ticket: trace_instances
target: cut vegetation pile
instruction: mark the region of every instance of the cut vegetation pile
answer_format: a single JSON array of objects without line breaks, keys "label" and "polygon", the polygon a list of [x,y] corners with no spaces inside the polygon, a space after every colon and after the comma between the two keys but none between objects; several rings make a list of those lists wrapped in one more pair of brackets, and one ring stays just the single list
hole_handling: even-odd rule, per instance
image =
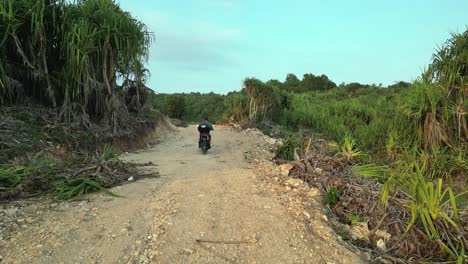
[{"label": "cut vegetation pile", "polygon": [[73,154],[65,159],[53,153],[49,153],[45,151],[16,160],[10,164],[0,167],[0,200],[33,196],[39,194],[47,193],[56,199],[68,199],[99,190],[111,195],[116,196],[116,195],[105,189],[121,183],[131,177],[132,180],[147,176],[158,176],[154,174],[143,175],[137,169],[137,165],[123,162],[118,158],[116,154],[107,143],[101,151],[91,154]]},{"label": "cut vegetation pile", "polygon": [[[318,187],[324,195],[324,204],[328,205],[343,223],[348,224],[358,231],[358,235],[353,238],[358,245],[374,248],[377,255],[389,254],[402,258],[402,264],[406,261],[443,260],[450,258],[462,262],[466,256],[464,250],[467,246],[468,236],[468,211],[466,204],[462,205],[461,201],[463,194],[456,196],[450,187],[442,186],[442,179],[434,183],[424,178],[423,167],[413,164],[404,171],[400,168],[391,168],[384,166],[368,165],[356,166],[356,158],[362,154],[350,139],[339,144],[331,144],[324,140],[316,140],[310,139],[305,141],[302,147],[294,150],[294,166],[290,173],[290,177],[299,178],[312,186]],[[381,183],[387,177],[392,177],[400,182],[397,189],[392,182]],[[298,149],[302,150],[300,154],[296,153]],[[457,201],[463,207],[458,208]]]}]

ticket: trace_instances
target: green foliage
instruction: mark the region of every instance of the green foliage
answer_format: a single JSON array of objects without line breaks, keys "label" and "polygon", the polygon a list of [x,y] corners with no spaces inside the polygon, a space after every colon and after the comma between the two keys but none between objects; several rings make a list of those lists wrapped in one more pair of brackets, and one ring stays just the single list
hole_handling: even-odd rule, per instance
[{"label": "green foliage", "polygon": [[28,159],[24,162],[22,164],[14,165],[0,166],[0,192],[14,189],[26,180],[32,175],[38,174],[44,177],[46,177],[55,166],[55,164],[39,154]]},{"label": "green foliage", "polygon": [[249,109],[249,119],[252,121],[261,121],[267,119],[271,119],[273,114],[280,105],[281,101],[278,97],[278,88],[267,85],[261,81],[255,78],[248,78],[244,80],[244,89],[250,98]]},{"label": "green foliage", "polygon": [[30,168],[23,166],[20,166],[16,167],[11,167],[1,168],[0,171],[0,190],[2,191],[11,189],[15,187],[24,180],[27,176],[31,174],[32,170]]},{"label": "green foliage", "polygon": [[[458,92],[462,92],[464,88],[463,85],[467,83],[468,71],[468,29],[464,33],[460,34],[453,33],[450,39],[447,40],[437,51],[433,56],[433,60],[426,74],[433,78],[435,80],[444,84],[447,89],[456,89]],[[463,96],[463,92],[458,95]]]},{"label": "green foliage", "polygon": [[346,162],[348,162],[355,158],[363,155],[362,153],[357,147],[356,141],[354,140],[350,134],[346,134],[338,145],[337,147],[338,151],[337,156],[343,157]]},{"label": "green foliage", "polygon": [[245,92],[241,91],[242,92],[232,92],[227,95],[224,100],[224,108],[225,106],[224,115],[225,117],[234,121],[241,121],[248,118],[249,113],[248,109],[249,105],[249,98]]},{"label": "green foliage", "polygon": [[102,151],[100,155],[100,159],[103,161],[108,161],[113,160],[113,161],[117,160],[118,154],[114,152],[114,151],[109,144],[105,144]]},{"label": "green foliage", "polygon": [[[129,171],[127,166],[117,159],[117,155],[107,143],[101,152],[84,159],[82,158],[72,158],[60,161],[54,161],[40,152],[34,156],[19,161],[17,164],[4,166],[0,166],[0,199],[8,199],[19,195],[23,193],[27,194],[46,193],[50,194],[56,199],[69,199],[92,192],[101,191],[112,196],[118,196],[106,189],[119,182],[119,179]],[[117,170],[123,170],[119,174]]]},{"label": "green foliage", "polygon": [[324,198],[323,203],[330,206],[331,207],[335,206],[338,203],[340,194],[339,195],[339,190],[334,186],[330,188],[329,188],[326,193]]},{"label": "green foliage", "polygon": [[[385,172],[387,179],[382,189],[381,200],[384,206],[388,206],[388,199],[393,190],[400,190],[407,194],[410,198],[406,205],[411,211],[411,218],[408,223],[406,233],[410,230],[413,225],[420,223],[429,238],[438,241],[442,249],[456,259],[458,258],[459,246],[462,242],[458,236],[448,230],[459,230],[460,217],[458,209],[461,204],[460,198],[467,193],[466,191],[457,195],[453,192],[452,188],[443,184],[443,180],[441,175],[434,175],[440,172],[436,169],[430,167],[431,161],[425,157],[425,152],[419,152],[413,149],[405,151],[407,157],[403,157]],[[415,157],[415,153],[420,156]]]},{"label": "green foliage", "polygon": [[360,216],[355,214],[351,214],[349,215],[348,216],[348,220],[351,225],[354,225],[360,222],[361,220]]},{"label": "green foliage", "polygon": [[345,231],[342,231],[337,233],[344,241],[347,241],[351,239],[351,234],[349,232]]},{"label": "green foliage", "polygon": [[85,178],[76,178],[74,179],[60,179],[56,180],[51,183],[54,198],[60,200],[64,200],[74,198],[86,194],[97,191],[101,191],[111,196],[116,197],[122,197],[117,195],[103,187],[99,181],[95,179]]},{"label": "green foliage", "polygon": [[[442,179],[438,179],[436,183],[425,181],[421,172],[417,172],[418,177],[411,177],[410,188],[411,186],[411,195],[413,199],[411,206],[412,215],[410,223],[408,225],[407,230],[409,230],[416,220],[419,217],[429,238],[433,239],[440,237],[438,230],[435,228],[434,221],[442,220],[446,226],[451,225],[457,227],[456,221],[459,221],[458,211],[454,195],[450,187],[445,188],[442,192]],[[451,216],[446,212],[449,210]],[[450,208],[446,205],[451,205]]]},{"label": "green foliage", "polygon": [[165,114],[172,118],[182,119],[186,110],[186,102],[185,98],[181,95],[169,95],[165,100],[163,103],[162,110]]},{"label": "green foliage", "polygon": [[292,136],[289,136],[283,143],[281,146],[279,146],[276,152],[276,158],[288,160],[294,160],[294,152],[296,149],[300,149],[301,145],[301,142]]},{"label": "green foliage", "polygon": [[103,121],[113,126],[114,130],[123,125],[128,117],[127,107],[123,98],[136,89],[129,87],[119,87],[116,83],[119,78],[137,85],[136,96],[140,105],[139,90],[143,90],[144,76],[146,72],[142,66],[147,58],[152,35],[147,31],[146,26],[121,9],[116,2],[109,0],[52,1],[48,0],[0,0],[0,103],[16,103],[30,96],[46,106],[61,107],[60,119],[70,123],[77,120],[86,123],[87,115]]},{"label": "green foliage", "polygon": [[302,93],[314,91],[323,91],[331,89],[336,87],[336,84],[332,81],[325,75],[316,76],[316,75],[309,73],[304,74],[301,81],[295,74],[289,73],[286,78],[284,82],[282,83],[276,80],[269,80],[266,84],[272,87],[276,87],[281,89],[285,91],[297,93]]},{"label": "green foliage", "polygon": [[354,174],[365,177],[377,179],[381,181],[386,180],[387,175],[389,170],[388,166],[384,166],[373,164],[364,164],[366,165],[355,166],[352,170]]},{"label": "green foliage", "polygon": [[[184,94],[157,94],[151,102],[154,108],[159,109],[163,113],[173,118],[175,118],[190,122],[200,122],[203,118],[208,117],[211,122],[215,123],[223,118],[224,113],[228,114],[229,108],[225,107],[227,97],[225,96],[212,93],[206,94],[194,93]],[[247,109],[245,104],[242,104],[237,108],[242,109]]]}]

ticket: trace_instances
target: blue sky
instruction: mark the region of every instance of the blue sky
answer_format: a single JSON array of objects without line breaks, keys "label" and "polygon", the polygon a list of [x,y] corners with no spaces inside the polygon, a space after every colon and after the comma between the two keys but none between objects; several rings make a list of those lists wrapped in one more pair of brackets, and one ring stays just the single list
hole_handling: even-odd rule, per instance
[{"label": "blue sky", "polygon": [[148,66],[151,76],[148,86],[157,92],[165,93],[186,92],[211,92],[224,93],[241,89],[242,80],[247,77],[255,77],[265,81],[271,79],[284,80],[287,73],[295,73],[300,79],[304,73],[325,74],[337,83],[346,82],[377,83],[390,84],[400,80],[411,81],[418,77],[428,63],[435,48],[449,38],[451,32],[463,32],[468,25],[468,0],[395,0],[391,1],[365,0],[331,0],[327,1],[303,0],[276,1],[256,0],[155,0],[149,1],[119,0],[121,7],[146,24],[155,35],[155,41],[152,46]]}]

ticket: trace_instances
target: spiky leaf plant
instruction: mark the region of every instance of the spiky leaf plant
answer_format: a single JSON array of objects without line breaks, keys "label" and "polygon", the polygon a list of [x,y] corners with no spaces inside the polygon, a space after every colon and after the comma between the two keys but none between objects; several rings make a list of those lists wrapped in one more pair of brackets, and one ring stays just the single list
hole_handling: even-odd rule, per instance
[{"label": "spiky leaf plant", "polygon": [[128,111],[123,99],[128,89],[117,85],[117,80],[140,82],[145,80],[140,76],[144,75],[142,64],[146,61],[152,36],[148,31],[145,25],[120,8],[114,0],[79,0],[75,1],[53,0],[0,0],[0,102],[5,103],[19,102],[28,96],[47,106],[61,107],[60,121],[71,122],[78,121],[88,125],[90,118],[104,121],[114,132],[128,120]]}]

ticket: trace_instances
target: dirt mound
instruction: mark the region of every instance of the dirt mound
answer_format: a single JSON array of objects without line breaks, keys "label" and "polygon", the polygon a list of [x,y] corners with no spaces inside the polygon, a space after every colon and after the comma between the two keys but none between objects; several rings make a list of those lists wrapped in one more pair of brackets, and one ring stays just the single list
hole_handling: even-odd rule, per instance
[{"label": "dirt mound", "polygon": [[155,111],[155,133],[159,135],[163,135],[170,132],[174,132],[177,129],[175,125],[172,123],[170,118],[160,112],[156,110]]}]

